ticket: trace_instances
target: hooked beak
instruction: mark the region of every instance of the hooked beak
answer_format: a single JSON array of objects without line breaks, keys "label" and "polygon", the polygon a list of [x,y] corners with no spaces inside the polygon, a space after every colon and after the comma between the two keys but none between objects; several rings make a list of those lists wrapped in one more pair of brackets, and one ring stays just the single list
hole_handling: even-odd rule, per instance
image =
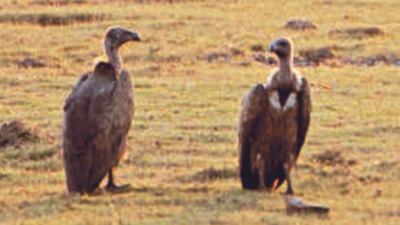
[{"label": "hooked beak", "polygon": [[278,48],[277,44],[274,42],[270,44],[268,49],[270,53],[271,52],[272,53],[276,51]]},{"label": "hooked beak", "polygon": [[140,42],[141,41],[139,33],[132,31],[130,31],[131,40],[134,41]]}]

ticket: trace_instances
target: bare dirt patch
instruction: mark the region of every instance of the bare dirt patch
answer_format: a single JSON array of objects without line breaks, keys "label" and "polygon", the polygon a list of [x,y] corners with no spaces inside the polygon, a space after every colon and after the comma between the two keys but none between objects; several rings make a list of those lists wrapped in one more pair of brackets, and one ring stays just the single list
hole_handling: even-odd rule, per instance
[{"label": "bare dirt patch", "polygon": [[257,52],[265,52],[267,48],[266,48],[261,44],[256,44],[252,45],[250,49],[252,50],[250,51]]},{"label": "bare dirt patch", "polygon": [[[353,66],[366,67],[370,67],[379,65],[396,66],[400,66],[400,58],[395,54],[387,54],[389,55],[380,54],[371,56],[361,57],[354,57],[337,55],[334,50],[334,47],[321,47],[321,48],[302,50],[299,52],[299,56],[294,56],[294,65],[297,67],[313,67],[317,66],[324,65],[332,67],[339,67],[349,65]],[[279,64],[276,58],[272,56],[267,56],[262,53],[257,53],[253,55],[253,59],[258,62],[266,66],[275,66]]]},{"label": "bare dirt patch", "polygon": [[73,4],[79,5],[84,4],[89,2],[85,0],[38,0],[30,3],[30,5],[34,5],[49,6],[47,5],[56,6],[74,5]]},{"label": "bare dirt patch", "polygon": [[225,179],[238,178],[238,170],[237,168],[217,169],[216,169],[212,167],[208,168],[198,172],[192,176],[186,177],[188,176],[182,177],[179,179],[183,182],[204,182],[220,180]]},{"label": "bare dirt patch", "polygon": [[105,20],[111,16],[106,14],[100,13],[80,13],[61,15],[43,13],[41,14],[10,14],[0,15],[0,23],[24,24],[36,24],[42,26],[59,26],[68,25],[76,23],[99,22]]},{"label": "bare dirt patch", "polygon": [[385,55],[381,54],[377,54],[379,55],[356,58],[348,57],[343,57],[340,62],[344,65],[363,66],[370,67],[378,65],[399,66],[400,66],[400,59],[397,55],[393,54]]},{"label": "bare dirt patch", "polygon": [[354,133],[355,136],[368,137],[375,137],[390,134],[390,133],[395,134],[399,134],[400,132],[400,127],[398,126],[388,126],[384,127],[376,127],[369,129],[361,129],[355,132]]},{"label": "bare dirt patch", "polygon": [[35,142],[39,141],[39,137],[30,129],[25,127],[25,125],[20,121],[15,121],[17,120],[6,123],[5,123],[1,126],[0,131],[0,149],[5,148],[10,146],[19,147],[22,143],[29,142]]},{"label": "bare dirt patch", "polygon": [[[132,0],[136,3],[148,4],[155,3],[165,3],[170,4],[177,3],[194,2],[196,1],[194,0]],[[206,0],[199,0],[201,1],[197,1],[199,2],[203,2]]]},{"label": "bare dirt patch", "polygon": [[343,165],[353,165],[357,163],[357,161],[353,159],[347,159],[342,155],[341,151],[335,150],[326,150],[325,152],[318,154],[313,155],[313,159],[317,161],[317,163],[331,166],[338,165],[338,164]]},{"label": "bare dirt patch", "polygon": [[362,39],[367,38],[380,36],[384,35],[384,31],[381,29],[377,27],[371,26],[373,27],[362,27],[352,28],[340,30],[338,29],[330,31],[329,35],[330,34],[332,36],[337,36],[345,38],[351,37],[350,38]]},{"label": "bare dirt patch", "polygon": [[231,59],[231,55],[225,52],[210,52],[206,54],[204,58],[208,63],[216,62],[220,62],[229,63]]},{"label": "bare dirt patch", "polygon": [[[352,183],[357,182],[364,184],[370,184],[377,183],[381,182],[384,178],[378,173],[371,171],[366,171],[362,172],[355,170],[353,166],[359,165],[359,161],[356,159],[352,159],[344,156],[340,150],[334,149],[332,150],[327,150],[322,153],[313,155],[312,158],[318,163],[319,167],[310,167],[310,173],[316,174],[316,175],[330,179],[334,182],[336,186],[342,189],[340,192],[343,196],[349,194],[352,190],[350,187]],[[397,164],[397,160],[389,163],[384,162],[378,165],[376,165],[375,169],[379,169],[387,167],[393,167]]]},{"label": "bare dirt patch", "polygon": [[[73,5],[94,4],[104,4],[104,1],[100,0],[39,0],[31,2],[30,1],[30,5],[49,6],[67,6]],[[204,2],[207,0],[116,0],[112,2],[116,2],[128,3],[147,4],[173,4],[177,3],[198,2]],[[226,2],[230,1],[229,2],[234,0],[223,0]]]},{"label": "bare dirt patch", "polygon": [[46,61],[38,59],[35,59],[33,58],[28,57],[22,60],[17,63],[19,67],[28,68],[34,68],[47,67],[48,65],[48,63]]},{"label": "bare dirt patch", "polygon": [[313,23],[307,20],[297,19],[292,19],[288,21],[284,27],[286,29],[298,30],[302,30],[317,29],[317,26]]},{"label": "bare dirt patch", "polygon": [[[213,51],[208,51],[204,57],[204,61],[205,60],[209,63],[215,62],[226,63],[230,63],[234,58],[243,57],[246,55],[244,50],[232,44],[228,44],[224,45],[224,47],[226,49]],[[199,60],[202,57],[198,57]]]},{"label": "bare dirt patch", "polygon": [[335,56],[333,52],[331,47],[320,47],[322,48],[311,49],[301,50],[299,53],[299,55],[307,61],[315,63],[316,65],[320,65],[318,64],[325,61],[325,60],[334,58]]},{"label": "bare dirt patch", "polygon": [[375,169],[379,172],[383,173],[387,172],[392,169],[396,168],[399,164],[400,166],[400,157],[398,157],[398,158],[386,160],[380,162],[376,162],[374,166]]}]

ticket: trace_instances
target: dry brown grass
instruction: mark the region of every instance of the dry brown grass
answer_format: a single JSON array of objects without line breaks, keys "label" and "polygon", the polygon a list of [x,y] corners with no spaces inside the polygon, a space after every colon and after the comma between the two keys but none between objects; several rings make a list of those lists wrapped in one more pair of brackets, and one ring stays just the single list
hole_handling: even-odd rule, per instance
[{"label": "dry brown grass", "polygon": [[[398,155],[400,119],[398,62],[399,48],[398,1],[346,0],[324,1],[228,1],[190,1],[171,4],[157,3],[139,4],[134,1],[50,1],[47,5],[32,3],[38,0],[5,0],[0,2],[0,17],[4,19],[0,33],[2,43],[0,64],[0,114],[3,123],[16,119],[23,120],[27,128],[40,130],[39,141],[23,143],[18,147],[8,147],[0,151],[0,224],[398,224],[400,204],[400,163]],[[287,215],[279,189],[276,193],[242,191],[236,168],[238,163],[236,128],[241,98],[255,82],[264,82],[271,67],[264,68],[252,63],[252,54],[265,48],[273,39],[280,36],[290,36],[295,44],[295,55],[298,61],[305,59],[299,52],[326,47],[331,49],[335,57],[319,64],[297,68],[312,84],[313,108],[311,127],[293,178],[294,186],[299,196],[311,202],[327,204],[332,210],[327,218],[310,215]],[[131,183],[134,188],[131,193],[115,194],[101,193],[95,196],[74,196],[66,193],[60,146],[63,101],[79,74],[91,69],[94,58],[102,54],[101,42],[104,31],[115,24],[139,31],[144,41],[139,44],[125,45],[121,52],[125,60],[125,65],[135,82],[136,113],[129,137],[128,153],[120,165],[116,175],[117,184]],[[330,30],[342,31],[362,27],[377,27],[384,31],[383,35],[359,38],[347,34],[329,35]],[[283,29],[289,16],[309,20],[318,25],[318,29],[299,31]],[[211,52],[230,54],[228,46],[233,46],[241,51],[228,62],[207,63],[205,56]],[[44,60],[51,66],[36,68],[19,68],[17,62],[27,57]],[[44,23],[67,24],[42,26],[37,22],[40,15],[45,15]],[[90,15],[88,20],[70,15]],[[106,15],[103,19],[92,19],[97,15]],[[283,7],[286,11],[285,15],[278,10]]]}]

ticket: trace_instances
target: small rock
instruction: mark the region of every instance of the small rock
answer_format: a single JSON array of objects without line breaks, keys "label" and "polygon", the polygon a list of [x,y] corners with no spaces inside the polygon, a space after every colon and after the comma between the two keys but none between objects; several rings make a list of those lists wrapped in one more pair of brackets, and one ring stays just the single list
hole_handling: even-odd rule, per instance
[{"label": "small rock", "polygon": [[297,197],[291,196],[285,196],[284,201],[285,201],[286,209],[288,214],[299,213],[312,213],[325,214],[329,213],[330,209],[328,206],[326,206],[314,203],[308,203],[304,201],[304,200]]},{"label": "small rock", "polygon": [[317,27],[316,25],[309,21],[300,19],[291,19],[293,20],[289,20],[284,27],[284,28],[288,29],[297,30],[316,29]]}]

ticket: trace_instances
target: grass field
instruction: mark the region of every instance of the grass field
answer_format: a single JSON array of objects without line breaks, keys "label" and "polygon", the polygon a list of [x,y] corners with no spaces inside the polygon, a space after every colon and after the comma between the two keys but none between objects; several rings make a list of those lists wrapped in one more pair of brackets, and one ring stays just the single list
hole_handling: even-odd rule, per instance
[{"label": "grass field", "polygon": [[[346,57],[361,58],[379,56],[400,55],[400,3],[396,0],[301,0],[285,1],[243,0],[165,1],[115,0],[5,0],[0,2],[0,122],[5,123],[15,119],[23,121],[41,140],[0,149],[0,224],[211,224],[215,225],[236,224],[400,224],[400,158],[399,154],[400,120],[400,72],[399,67],[382,63],[372,67],[324,63],[317,67],[301,67],[297,69],[312,83],[313,113],[307,140],[293,176],[293,186],[298,195],[309,201],[327,204],[332,208],[329,216],[324,218],[314,215],[287,215],[282,199],[283,187],[274,193],[242,191],[237,171],[238,159],[236,132],[241,98],[253,84],[265,81],[271,67],[264,68],[253,62],[251,48],[255,45],[267,46],[272,40],[280,36],[290,36],[296,45],[295,52],[327,46],[339,46],[335,52],[336,58]],[[60,147],[63,101],[79,75],[91,69],[95,58],[102,54],[101,38],[108,26],[123,26],[140,32],[143,42],[125,45],[121,52],[126,68],[130,73],[135,84],[136,109],[134,122],[130,131],[128,153],[120,165],[116,175],[117,184],[131,183],[135,191],[123,194],[103,194],[96,196],[67,195]],[[228,63],[221,60],[209,63],[203,58],[210,52],[227,52],[227,44],[232,44],[243,52]],[[383,35],[370,37],[334,34],[330,31],[376,26],[383,31]],[[318,24],[315,30],[295,31],[282,28],[290,18],[303,18]],[[44,60],[48,66],[37,68],[22,68],[17,62],[27,57]]]}]

